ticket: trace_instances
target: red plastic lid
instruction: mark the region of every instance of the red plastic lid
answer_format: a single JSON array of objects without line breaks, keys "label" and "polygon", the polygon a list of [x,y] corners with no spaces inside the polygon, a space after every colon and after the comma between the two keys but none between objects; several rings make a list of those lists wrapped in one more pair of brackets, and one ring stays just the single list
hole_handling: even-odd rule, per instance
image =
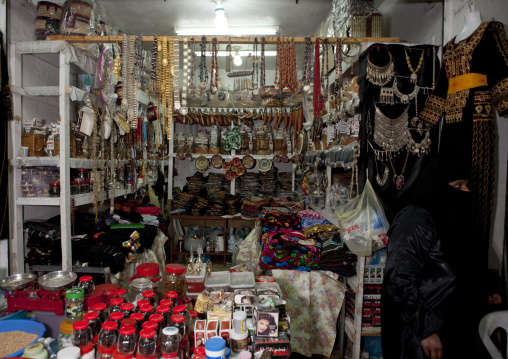
[{"label": "red plastic lid", "polygon": [[144,329],[140,331],[139,335],[143,338],[151,338],[155,336],[156,334],[155,330],[149,329]]},{"label": "red plastic lid", "polygon": [[156,312],[162,314],[168,313],[170,311],[170,307],[166,306],[161,306],[163,305],[156,307]]},{"label": "red plastic lid", "polygon": [[93,349],[93,342],[92,344],[91,342],[87,344],[79,347],[81,352],[81,357],[86,354],[91,352]]},{"label": "red plastic lid", "polygon": [[164,320],[164,316],[161,314],[155,313],[157,314],[154,314],[150,315],[149,320],[150,321],[156,322],[158,323],[163,321]]},{"label": "red plastic lid", "polygon": [[144,305],[140,307],[140,312],[143,313],[148,313],[153,311],[153,306],[149,304],[148,305]]},{"label": "red plastic lid", "polygon": [[123,319],[120,324],[121,328],[124,327],[131,326],[135,326],[136,324],[136,320],[133,318],[125,318],[127,319]]},{"label": "red plastic lid", "polygon": [[198,316],[198,312],[196,311],[189,311],[189,313],[191,317],[192,318],[196,318]]},{"label": "red plastic lid", "polygon": [[193,353],[196,355],[206,355],[206,350],[204,346],[198,346],[193,349]]},{"label": "red plastic lid", "polygon": [[131,318],[137,321],[142,321],[145,317],[145,315],[141,313],[134,313],[130,315],[130,319]]},{"label": "red plastic lid", "polygon": [[159,304],[160,306],[165,307],[171,307],[173,305],[173,301],[169,299],[162,299]]},{"label": "red plastic lid", "polygon": [[99,343],[98,347],[98,351],[102,354],[112,354],[116,349],[116,347],[110,348],[106,348],[102,347]]},{"label": "red plastic lid", "polygon": [[60,186],[60,182],[53,182],[51,183],[48,184],[52,187],[59,186]]},{"label": "red plastic lid", "polygon": [[143,297],[148,298],[153,298],[155,295],[154,291],[148,290],[142,292]]},{"label": "red plastic lid", "polygon": [[150,301],[146,299],[141,299],[143,300],[138,300],[137,302],[137,306],[140,307],[144,306],[145,305],[150,305]]},{"label": "red plastic lid", "polygon": [[143,263],[145,264],[138,265],[136,268],[138,277],[148,277],[155,276],[159,274],[159,265],[156,263]]},{"label": "red plastic lid", "polygon": [[178,297],[178,293],[173,291],[170,291],[166,292],[166,297],[167,297],[172,300],[173,299],[179,298]]},{"label": "red plastic lid", "polygon": [[116,306],[121,305],[123,304],[124,300],[123,298],[114,298],[110,300],[110,305]]},{"label": "red plastic lid", "polygon": [[117,329],[118,325],[116,322],[112,321],[107,321],[102,324],[102,329],[107,330],[113,330]]},{"label": "red plastic lid", "polygon": [[123,289],[117,289],[114,294],[118,296],[121,296],[127,294],[127,290]]},{"label": "red plastic lid", "polygon": [[89,169],[81,168],[77,168],[76,171],[81,172],[87,172],[88,170]]},{"label": "red plastic lid", "polygon": [[92,281],[92,276],[88,276],[89,275],[85,276],[81,276],[79,279],[80,282],[87,282]]},{"label": "red plastic lid", "polygon": [[80,330],[78,331],[84,330],[88,327],[89,323],[88,321],[84,320],[80,320],[73,323],[73,329],[77,331]]},{"label": "red plastic lid", "polygon": [[193,358],[196,359],[207,359],[206,355],[197,355]]},{"label": "red plastic lid", "polygon": [[130,335],[134,334],[136,330],[134,326],[125,326],[121,328],[120,327],[119,334],[122,335]]},{"label": "red plastic lid", "polygon": [[93,304],[92,310],[97,311],[97,312],[105,310],[107,306],[106,305],[105,303],[98,303],[94,305]]},{"label": "red plastic lid", "polygon": [[162,353],[162,357],[165,358],[176,358],[178,357],[178,353],[172,353],[168,354]]},{"label": "red plastic lid", "polygon": [[117,311],[110,314],[109,319],[115,321],[119,321],[124,319],[125,315],[123,312]]},{"label": "red plastic lid", "polygon": [[121,354],[115,349],[113,353],[113,359],[130,359],[134,358],[133,354]]},{"label": "red plastic lid", "polygon": [[134,304],[130,303],[123,303],[122,305],[121,303],[120,309],[123,311],[132,311],[134,308]]},{"label": "red plastic lid", "polygon": [[158,323],[153,321],[147,321],[143,323],[143,329],[145,329],[154,330],[158,328]]},{"label": "red plastic lid", "polygon": [[166,272],[171,273],[177,274],[181,274],[186,272],[186,268],[184,265],[178,264],[167,264],[165,267]]},{"label": "red plastic lid", "polygon": [[71,181],[70,184],[73,185],[74,183],[74,185],[78,184],[78,181]]},{"label": "red plastic lid", "polygon": [[179,314],[174,314],[176,315],[172,315],[170,319],[171,319],[172,322],[177,323],[183,323],[185,322],[185,318],[184,316]]},{"label": "red plastic lid", "polygon": [[183,312],[187,310],[187,307],[186,306],[182,304],[182,305],[175,306],[173,309],[173,313],[176,314],[182,313]]},{"label": "red plastic lid", "polygon": [[86,320],[90,321],[91,320],[96,320],[98,318],[99,314],[100,313],[94,312],[89,312],[84,314],[83,319]]}]

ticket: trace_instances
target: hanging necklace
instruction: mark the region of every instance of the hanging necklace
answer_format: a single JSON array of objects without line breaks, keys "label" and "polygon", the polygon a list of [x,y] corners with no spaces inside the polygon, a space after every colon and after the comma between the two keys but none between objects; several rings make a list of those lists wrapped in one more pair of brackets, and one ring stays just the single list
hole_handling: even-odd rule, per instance
[{"label": "hanging necklace", "polygon": [[152,48],[151,67],[152,65],[150,80],[151,78],[151,82],[150,91],[151,95],[155,96],[157,92],[157,82],[156,84],[157,76],[157,58],[158,54],[157,52],[158,46],[157,41],[157,37],[158,36],[154,35],[154,40]]},{"label": "hanging necklace", "polygon": [[276,59],[275,78],[274,82],[275,88],[275,89],[279,89],[280,88],[279,83],[279,75],[281,71],[281,67],[282,49],[280,42],[280,37],[277,38]]},{"label": "hanging necklace", "polygon": [[173,67],[172,65],[173,86],[174,102],[173,107],[177,110],[179,110],[181,106],[180,98],[179,83],[179,67],[180,69],[179,63],[180,59],[179,42],[179,37],[175,36],[173,39]]},{"label": "hanging necklace", "polygon": [[417,74],[419,71],[422,65],[424,57],[425,52],[421,49],[417,49],[423,52],[422,53],[419,60],[417,68],[415,69],[412,67],[409,55],[408,56],[407,48],[405,48],[405,52],[406,60],[408,67],[411,73],[410,78],[411,83],[416,84],[418,79]]},{"label": "hanging necklace", "polygon": [[212,94],[216,93],[218,89],[218,64],[217,60],[218,52],[218,43],[216,38],[212,38],[211,49],[211,53],[212,57],[211,62],[211,73],[210,90]]},{"label": "hanging necklace", "polygon": [[265,87],[265,45],[266,41],[265,37],[262,37],[261,42],[261,73],[259,83],[260,81],[260,87],[263,88]]},{"label": "hanging necklace", "polygon": [[379,108],[375,106],[374,141],[375,143],[385,150],[391,152],[399,152],[408,142],[408,106],[400,116],[394,119],[391,119],[384,115]]},{"label": "hanging necklace", "polygon": [[206,37],[202,35],[202,39],[200,44],[201,50],[200,74],[200,86],[203,90],[206,86],[206,83],[208,79],[208,75],[206,67]]},{"label": "hanging necklace", "polygon": [[314,73],[314,83],[313,106],[313,112],[314,118],[320,118],[323,105],[323,101],[321,93],[321,80],[320,75],[319,52],[319,38],[316,38],[315,50]]},{"label": "hanging necklace", "polygon": [[227,73],[231,72],[231,62],[232,56],[231,49],[232,51],[231,41],[226,47],[226,53],[227,51],[226,58],[226,64],[225,69]]},{"label": "hanging necklace", "polygon": [[328,60],[328,52],[329,48],[328,37],[323,40],[322,50],[323,54],[322,58],[321,71],[322,80],[321,81],[323,86],[325,86],[323,90],[325,90],[323,92],[326,96],[328,93],[329,86],[328,65],[329,65]]},{"label": "hanging necklace", "polygon": [[258,55],[257,51],[258,47],[258,41],[257,37],[255,37],[253,47],[253,56],[252,60],[253,64],[252,75],[252,80],[251,78],[253,89],[256,90],[258,89],[259,79],[259,74]]},{"label": "hanging necklace", "polygon": [[310,89],[310,84],[312,80],[311,71],[312,73],[311,56],[311,40],[309,36],[305,37],[305,48],[304,65],[303,72],[303,81],[304,85],[303,90],[308,93],[309,93]]},{"label": "hanging necklace", "polygon": [[403,168],[400,174],[401,175],[397,175],[393,164],[392,159],[390,154],[388,154],[390,164],[394,174],[393,175],[393,180],[397,189],[397,190],[401,190],[405,183],[404,174],[406,168],[407,162],[409,156],[409,152],[407,152],[407,153]]},{"label": "hanging necklace", "polygon": [[[396,96],[400,99],[402,103],[407,104],[409,104],[409,101],[415,98],[419,90],[419,86],[415,84],[413,91],[411,93],[407,94],[402,93],[398,88],[398,82],[396,77],[394,78],[393,87],[393,91]],[[413,83],[412,79],[411,82]]]},{"label": "hanging necklace", "polygon": [[[371,148],[374,152],[375,158],[374,160],[376,169],[376,182],[381,186],[383,186],[387,181],[389,175],[389,171],[388,166],[384,163],[388,158],[388,156],[389,152],[385,151],[376,150],[370,141],[368,139],[368,143]],[[383,172],[383,176],[381,178],[380,173],[378,167],[377,161],[381,161],[383,164],[385,168]]]},{"label": "hanging necklace", "polygon": [[189,45],[188,51],[189,61],[189,77],[188,94],[191,95],[195,93],[195,41],[193,37],[192,37],[190,42]]},{"label": "hanging necklace", "polygon": [[189,65],[191,61],[191,57],[190,52],[192,51],[189,47],[188,38],[183,38],[183,65],[182,84],[181,105],[180,114],[183,116],[187,115],[188,112],[187,107],[187,98],[189,82]]},{"label": "hanging necklace", "polygon": [[367,74],[366,78],[373,84],[379,86],[383,86],[389,82],[393,78],[394,74],[394,67],[392,55],[386,47],[389,56],[389,60],[387,64],[382,66],[378,66],[372,63],[369,58],[370,52],[370,48],[367,54]]},{"label": "hanging necklace", "polygon": [[343,83],[343,72],[342,65],[343,63],[341,38],[337,38],[336,51],[335,57],[336,73],[334,86],[335,100],[335,109],[338,110],[339,99],[342,99]]}]

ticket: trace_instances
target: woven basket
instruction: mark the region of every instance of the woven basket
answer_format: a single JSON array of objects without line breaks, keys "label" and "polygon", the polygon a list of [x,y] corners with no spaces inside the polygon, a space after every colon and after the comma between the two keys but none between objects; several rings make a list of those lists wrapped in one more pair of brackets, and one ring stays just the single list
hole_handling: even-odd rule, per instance
[{"label": "woven basket", "polygon": [[37,4],[37,17],[43,17],[55,19],[59,21],[62,15],[62,6],[59,5],[48,1],[39,1]]}]

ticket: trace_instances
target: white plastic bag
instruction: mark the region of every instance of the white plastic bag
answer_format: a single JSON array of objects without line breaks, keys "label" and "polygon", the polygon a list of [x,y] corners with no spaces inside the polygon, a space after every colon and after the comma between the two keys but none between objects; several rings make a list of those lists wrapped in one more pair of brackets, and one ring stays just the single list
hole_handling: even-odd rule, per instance
[{"label": "white plastic bag", "polygon": [[367,180],[362,194],[349,202],[338,206],[335,213],[337,217],[342,237],[345,243],[351,251],[358,256],[370,256],[373,250],[377,250],[386,246],[388,241],[387,233],[389,226],[382,206],[369,181]]}]

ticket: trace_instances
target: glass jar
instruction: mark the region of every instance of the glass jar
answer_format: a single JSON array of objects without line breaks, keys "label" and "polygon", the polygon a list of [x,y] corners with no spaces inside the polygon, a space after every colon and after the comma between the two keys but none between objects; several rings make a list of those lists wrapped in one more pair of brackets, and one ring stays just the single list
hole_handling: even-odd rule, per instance
[{"label": "glass jar", "polygon": [[188,328],[186,324],[185,323],[185,317],[179,314],[175,314],[171,316],[171,325],[177,328],[182,337],[186,335],[188,332]]},{"label": "glass jar", "polygon": [[117,349],[119,353],[123,355],[127,355],[134,354],[136,345],[136,329],[131,326],[120,328],[119,332],[119,336],[117,345]]},{"label": "glass jar", "polygon": [[83,194],[91,192],[90,191],[90,186],[88,182],[89,181],[76,181],[77,187],[78,185],[78,190],[79,194]]},{"label": "glass jar", "polygon": [[99,332],[101,328],[101,323],[99,317],[99,313],[93,311],[91,312],[85,313],[83,317],[84,320],[88,321],[92,334],[92,338],[93,338],[98,335]]},{"label": "glass jar", "polygon": [[79,278],[79,280],[78,287],[83,289],[84,293],[85,296],[89,296],[92,295],[95,289],[95,285],[92,279],[92,276],[83,276]]},{"label": "glass jar", "polygon": [[145,318],[144,314],[140,313],[134,313],[132,314],[131,314],[130,318],[136,320],[136,326],[138,333],[141,329],[142,331],[142,323],[143,323]]},{"label": "glass jar", "polygon": [[70,184],[70,193],[71,195],[75,195],[79,194],[79,187],[77,181],[71,181]]},{"label": "glass jar", "polygon": [[148,300],[151,303],[149,304],[155,307],[157,303],[156,300],[155,296],[155,292],[151,290],[147,290],[142,293],[144,299]]},{"label": "glass jar", "polygon": [[157,302],[163,298],[162,287],[162,278],[159,272],[159,265],[156,263],[144,263],[136,267],[136,278],[144,278],[148,279],[152,282],[152,286],[151,290],[155,291],[156,297]]},{"label": "glass jar", "polygon": [[158,323],[153,321],[148,320],[144,322],[142,326],[143,328],[143,330],[152,330],[156,332],[156,336],[158,332]]},{"label": "glass jar", "polygon": [[165,267],[166,274],[164,280],[164,287],[165,291],[173,291],[178,293],[178,298],[186,294],[186,279],[185,277],[186,267],[180,264],[167,264]]},{"label": "glass jar", "polygon": [[137,327],[137,323],[135,319],[131,318],[126,318],[121,321],[120,328],[128,326],[131,326],[135,328]]},{"label": "glass jar", "polygon": [[170,324],[170,314],[171,312],[170,307],[166,306],[159,306],[156,308],[156,312],[164,317],[163,324],[164,322],[163,328]]},{"label": "glass jar", "polygon": [[144,329],[140,331],[138,345],[137,358],[150,358],[156,355],[156,331],[148,329]]},{"label": "glass jar", "polygon": [[130,316],[134,311],[134,304],[130,303],[122,303],[120,307],[120,311],[124,314],[126,318],[129,318]]},{"label": "glass jar", "polygon": [[117,289],[116,291],[115,289],[114,297],[117,298],[122,298],[126,304],[128,302],[128,298],[127,291],[126,289]]},{"label": "glass jar", "polygon": [[146,320],[147,320],[149,316],[153,314],[154,310],[154,308],[152,305],[148,304],[146,305],[142,305],[144,306],[139,307],[139,312],[143,314],[145,319]]},{"label": "glass jar", "polygon": [[165,316],[161,314],[157,313],[150,315],[149,318],[148,318],[150,322],[153,322],[157,323],[157,333],[159,336],[161,332],[164,327],[166,327],[167,322],[166,324]]},{"label": "glass jar", "polygon": [[111,321],[106,321],[102,326],[101,330],[99,334],[98,343],[98,349],[100,353],[105,354],[112,354],[117,347],[118,335],[118,323]]},{"label": "glass jar", "polygon": [[74,179],[77,181],[85,181],[89,179],[89,173],[88,169],[76,169],[76,176]]},{"label": "glass jar", "polygon": [[121,298],[114,298],[110,300],[110,313],[116,312],[120,312],[122,304],[124,304],[124,300]]},{"label": "glass jar", "polygon": [[35,197],[34,186],[32,182],[20,182],[21,186],[22,196],[25,197]]},{"label": "glass jar", "polygon": [[172,301],[172,304],[171,309],[172,309],[177,305],[178,293],[174,291],[167,291],[166,294],[165,294],[168,299]]},{"label": "glass jar", "polygon": [[91,342],[92,338],[92,331],[89,327],[89,323],[85,320],[80,320],[73,323],[73,330],[71,339],[74,346],[81,347],[86,345]]},{"label": "glass jar", "polygon": [[159,302],[159,306],[162,307],[169,307],[171,310],[174,306],[173,301],[169,299],[163,299]]},{"label": "glass jar", "polygon": [[72,323],[82,319],[83,317],[83,306],[84,292],[82,288],[71,288],[66,291],[65,298],[65,314],[66,320]]},{"label": "glass jar", "polygon": [[114,322],[117,323],[117,327],[121,327],[120,326],[121,321],[124,319],[124,313],[119,311],[114,311],[116,312],[112,312],[109,317],[109,320]]},{"label": "glass jar", "polygon": [[71,337],[73,329],[73,324],[65,320],[63,320],[60,324],[60,332],[58,338],[58,348],[60,349],[73,346]]},{"label": "glass jar", "polygon": [[52,182],[50,183],[49,184],[49,196],[52,197],[59,197],[60,195],[60,182]]},{"label": "glass jar", "polygon": [[153,289],[153,285],[152,281],[146,278],[137,278],[133,280],[132,280],[129,293],[129,302],[134,303],[136,303],[138,300],[143,299],[142,293],[147,290],[151,290]]},{"label": "glass jar", "polygon": [[161,342],[160,347],[162,355],[166,355],[171,354],[178,353],[178,350],[181,338],[178,328],[174,327],[165,327],[162,331],[161,338]]},{"label": "glass jar", "polygon": [[187,308],[184,304],[176,306],[173,310],[173,313],[174,315],[179,314],[184,316],[185,318],[185,322],[186,326],[190,326],[191,322],[191,317],[188,311],[187,312]]},{"label": "glass jar", "polygon": [[108,320],[109,314],[107,310],[106,309],[107,307],[105,303],[98,303],[94,305],[93,304],[92,309],[93,311],[98,313],[99,314],[99,318],[102,324]]},{"label": "glass jar", "polygon": [[147,305],[151,305],[149,301],[145,299],[142,299],[137,301],[137,307],[136,311],[139,312],[141,307]]}]

